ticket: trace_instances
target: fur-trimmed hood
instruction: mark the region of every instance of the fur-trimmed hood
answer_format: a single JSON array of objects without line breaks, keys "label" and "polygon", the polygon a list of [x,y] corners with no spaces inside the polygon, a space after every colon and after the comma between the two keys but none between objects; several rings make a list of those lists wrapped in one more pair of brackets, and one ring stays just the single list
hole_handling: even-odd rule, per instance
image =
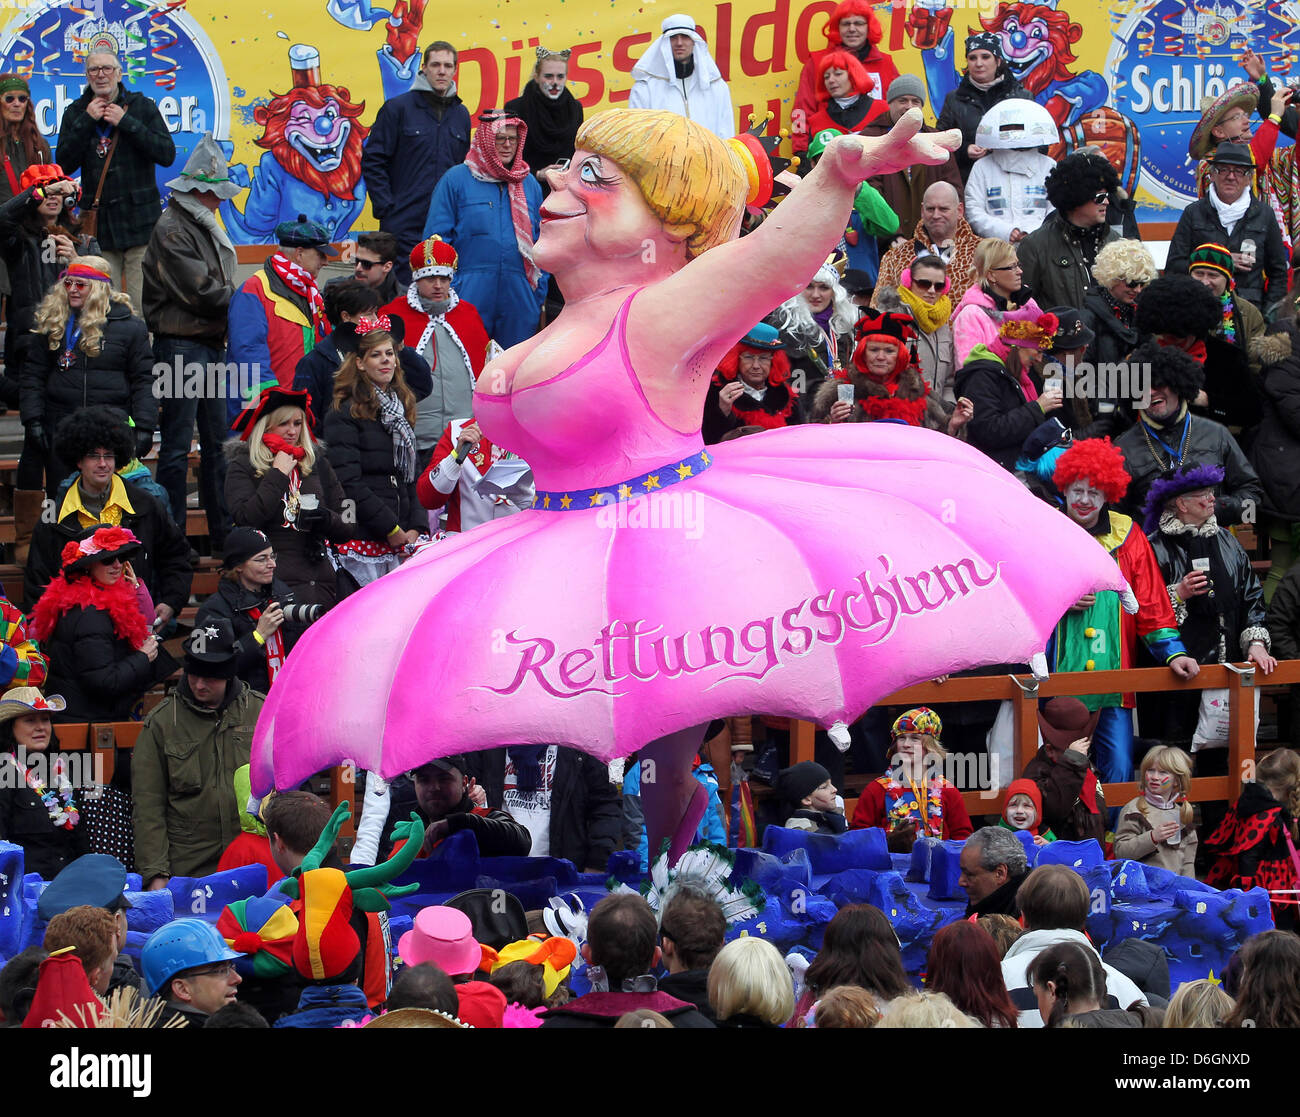
[{"label": "fur-trimmed hood", "polygon": [[1288,328],[1285,332],[1257,336],[1250,344],[1250,356],[1262,367],[1270,366],[1292,357],[1294,350],[1295,331]]},{"label": "fur-trimmed hood", "polygon": [[[847,382],[854,385],[857,408],[854,418],[856,422],[865,419],[861,406],[862,401],[873,398],[882,399],[890,398],[890,394],[885,386],[850,366],[846,373]],[[892,398],[909,402],[921,399],[930,391],[916,365],[909,365],[900,375],[896,391]],[[812,404],[810,422],[828,422],[831,408],[838,398],[838,385],[846,381],[838,378],[828,378],[819,387]]]}]

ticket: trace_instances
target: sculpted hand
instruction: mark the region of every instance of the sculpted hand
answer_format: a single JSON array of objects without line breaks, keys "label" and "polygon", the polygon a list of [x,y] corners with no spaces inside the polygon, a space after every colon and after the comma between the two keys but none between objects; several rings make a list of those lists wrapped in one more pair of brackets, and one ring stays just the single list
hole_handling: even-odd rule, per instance
[{"label": "sculpted hand", "polygon": [[847,183],[855,186],[873,175],[891,174],[916,165],[942,165],[961,144],[961,132],[955,129],[942,132],[920,133],[923,120],[920,110],[912,109],[905,114],[884,137],[844,136],[834,139],[824,152],[821,162],[826,163]]}]

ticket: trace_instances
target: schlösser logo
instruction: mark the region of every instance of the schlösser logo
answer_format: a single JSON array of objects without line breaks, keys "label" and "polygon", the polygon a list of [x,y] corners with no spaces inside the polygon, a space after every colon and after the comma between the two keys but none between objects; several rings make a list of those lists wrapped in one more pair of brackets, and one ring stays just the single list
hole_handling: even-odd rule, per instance
[{"label": "schl\u00f6sser logo", "polygon": [[1265,59],[1276,84],[1281,82],[1273,63],[1294,51],[1282,41],[1295,33],[1300,6],[1292,2],[1249,4],[1232,0],[1207,0],[1199,5],[1178,0],[1162,0],[1136,8],[1116,29],[1106,63],[1106,71],[1111,77],[1112,105],[1140,127],[1142,186],[1164,204],[1181,209],[1195,199],[1195,166],[1186,149],[1201,114],[1201,99],[1221,95],[1230,85],[1250,80],[1235,60],[1249,47]]},{"label": "schl\u00f6sser logo", "polygon": [[[136,0],[90,0],[74,6],[47,1],[30,4],[10,21],[0,36],[0,71],[17,72],[29,80],[38,128],[54,149],[64,111],[86,90],[85,57],[92,51],[102,49],[117,54],[122,61],[124,86],[154,99],[177,148],[176,169],[184,165],[193,144],[207,130],[220,139],[228,139],[230,115],[228,84],[217,51],[186,12]],[[156,168],[159,188],[176,173],[168,168]]]}]

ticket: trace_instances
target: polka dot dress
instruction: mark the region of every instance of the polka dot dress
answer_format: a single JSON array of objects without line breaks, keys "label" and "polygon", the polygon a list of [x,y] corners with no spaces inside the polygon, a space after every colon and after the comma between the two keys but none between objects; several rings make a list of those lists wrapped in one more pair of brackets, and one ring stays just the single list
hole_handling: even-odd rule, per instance
[{"label": "polka dot dress", "polygon": [[86,795],[81,802],[82,815],[80,825],[84,826],[90,851],[113,856],[123,863],[129,871],[134,871],[133,850],[132,803],[129,793],[111,786],[100,786],[101,793],[96,799]]}]

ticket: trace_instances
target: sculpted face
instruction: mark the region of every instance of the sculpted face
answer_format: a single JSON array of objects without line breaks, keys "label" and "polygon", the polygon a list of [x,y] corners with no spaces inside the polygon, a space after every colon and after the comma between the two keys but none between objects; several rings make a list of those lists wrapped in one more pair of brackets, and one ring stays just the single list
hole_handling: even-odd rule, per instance
[{"label": "sculpted face", "polygon": [[553,190],[542,205],[540,234],[533,253],[539,266],[553,272],[574,261],[592,255],[605,259],[653,262],[655,245],[665,245],[664,225],[650,209],[635,182],[612,160],[585,150],[577,150],[567,168],[550,173]]}]

